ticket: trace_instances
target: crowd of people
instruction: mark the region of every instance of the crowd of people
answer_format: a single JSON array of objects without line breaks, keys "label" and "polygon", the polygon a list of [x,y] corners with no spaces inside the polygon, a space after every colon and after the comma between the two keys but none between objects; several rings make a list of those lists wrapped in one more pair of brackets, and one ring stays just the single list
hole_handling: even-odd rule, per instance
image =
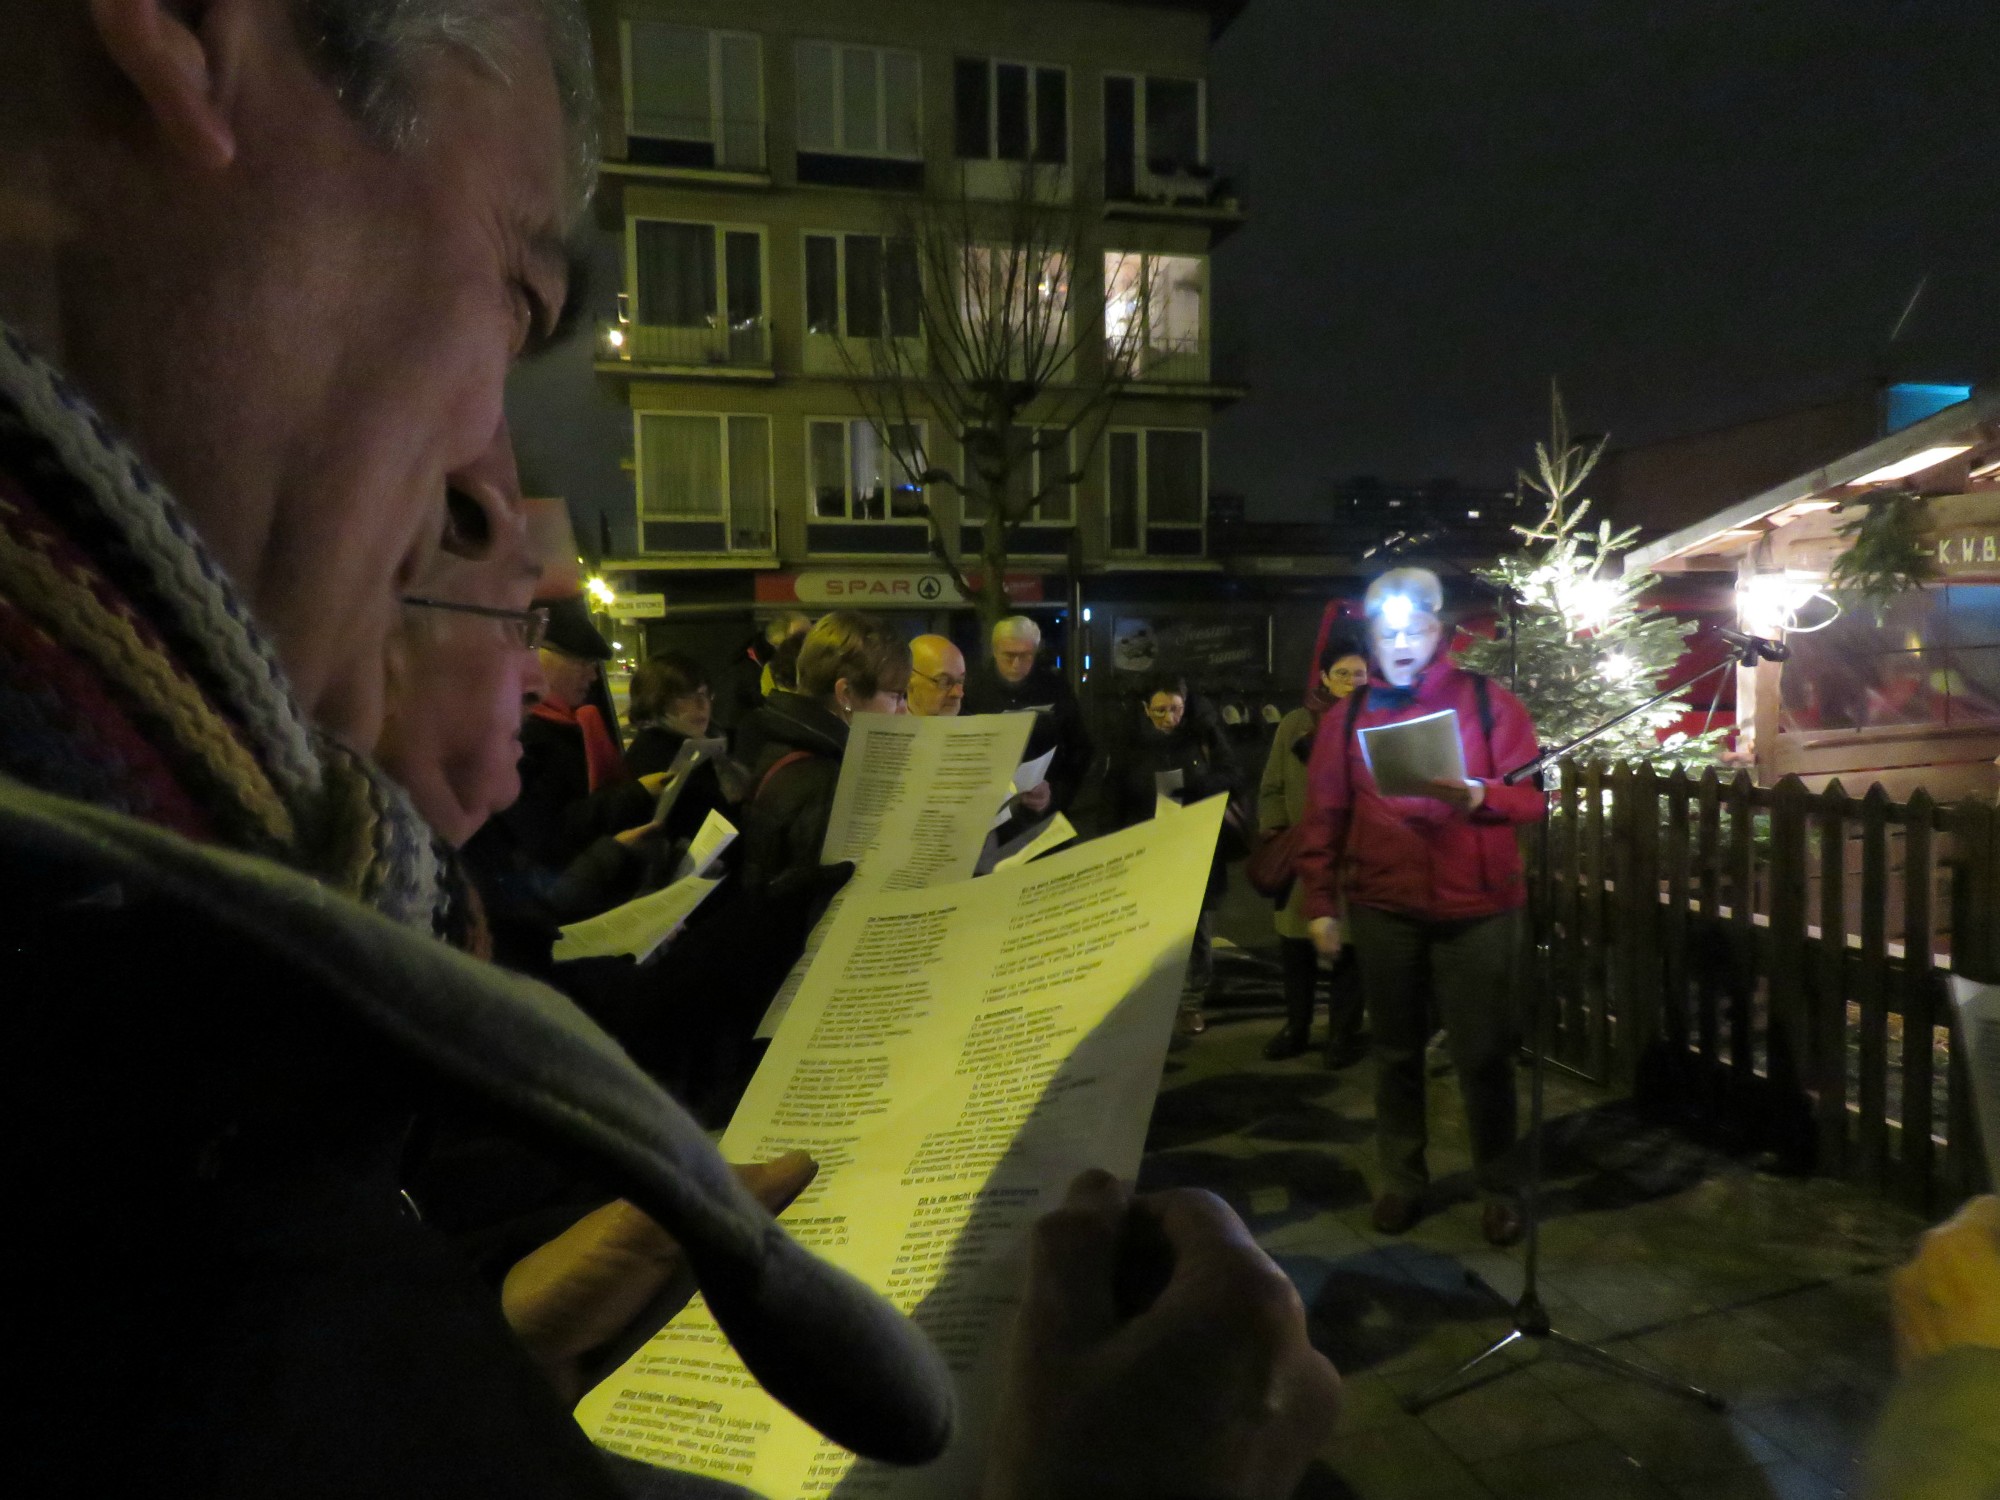
[{"label": "crowd of people", "polygon": [[[574,0],[15,0],[0,73],[0,846],[13,1172],[17,1486],[28,1493],[470,1497],[734,1494],[593,1450],[568,1412],[598,1357],[689,1273],[755,1378],[810,1423],[860,1454],[911,1464],[936,1456],[953,1427],[951,1382],[933,1349],[886,1301],[800,1248],[773,1218],[813,1174],[797,1155],[729,1167],[669,1089],[715,1113],[753,1056],[750,1017],[845,874],[818,864],[818,841],[854,714],[1033,711],[1049,777],[1018,798],[1024,818],[1074,807],[1095,756],[1080,711],[1027,619],[1004,621],[974,664],[941,637],[906,643],[876,616],[779,619],[721,678],[733,737],[661,805],[684,745],[714,739],[717,684],[690,658],[656,656],[632,683],[633,740],[622,748],[595,689],[607,647],[575,597],[542,598],[501,401],[509,368],[560,338],[569,315],[567,239],[593,189],[595,106],[587,26]],[[1510,944],[1522,893],[1510,828],[1540,810],[1494,775],[1533,746],[1520,704],[1440,654],[1440,601],[1406,578],[1368,601],[1373,678],[1336,708],[1356,651],[1323,660],[1326,703],[1292,735],[1275,808],[1252,822],[1301,830],[1290,937],[1331,958],[1351,948],[1381,1076],[1383,1226],[1413,1218],[1424,1180],[1420,1049],[1435,1002],[1460,1066],[1496,1243],[1510,1235],[1511,1036],[1470,978]],[[988,1497],[1284,1497],[1335,1432],[1341,1388],[1291,1283],[1219,1198],[1191,1189],[1145,1194],[1091,1172],[1036,1229],[984,1479]],[[661,881],[698,820],[723,807],[741,816],[733,894],[651,968],[552,964],[553,928]],[[1159,799],[1239,792],[1233,761],[1181,681],[1158,680],[1107,784],[1119,820],[1152,816]],[[1932,1422],[1992,1361],[1962,1357],[2000,1231],[1982,1218],[1904,1285],[1927,1318],[1906,1345],[1933,1381],[1907,1421]],[[1383,799],[1353,749],[1357,730],[1444,705],[1460,710],[1470,779]],[[1123,1249],[1139,1233],[1165,1247],[1163,1279],[1135,1298]],[[1285,1047],[1306,1033],[1318,966],[1299,975]]]}]

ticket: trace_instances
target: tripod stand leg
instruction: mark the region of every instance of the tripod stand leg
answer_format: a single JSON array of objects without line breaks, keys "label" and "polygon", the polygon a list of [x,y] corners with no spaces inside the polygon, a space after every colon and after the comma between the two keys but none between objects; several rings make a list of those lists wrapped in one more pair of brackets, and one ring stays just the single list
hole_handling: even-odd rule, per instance
[{"label": "tripod stand leg", "polygon": [[1551,1329],[1547,1336],[1556,1345],[1612,1370],[1671,1395],[1681,1396],[1698,1402],[1714,1412],[1727,1410],[1727,1402],[1718,1395],[1615,1354],[1556,1329]]},{"label": "tripod stand leg", "polygon": [[1464,1362],[1437,1384],[1404,1402],[1405,1410],[1413,1416],[1477,1383],[1466,1379],[1469,1374],[1490,1358],[1524,1339],[1525,1335],[1518,1329],[1514,1329],[1489,1347]]}]

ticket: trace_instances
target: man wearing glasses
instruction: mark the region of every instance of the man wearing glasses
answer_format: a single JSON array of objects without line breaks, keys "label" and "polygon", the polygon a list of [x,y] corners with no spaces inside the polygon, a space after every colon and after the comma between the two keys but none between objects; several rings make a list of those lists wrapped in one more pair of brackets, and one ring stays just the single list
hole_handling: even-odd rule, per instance
[{"label": "man wearing glasses", "polygon": [[960,650],[946,637],[927,633],[911,641],[912,670],[907,696],[907,709],[913,715],[922,717],[955,716],[960,713],[965,696],[966,663]]}]

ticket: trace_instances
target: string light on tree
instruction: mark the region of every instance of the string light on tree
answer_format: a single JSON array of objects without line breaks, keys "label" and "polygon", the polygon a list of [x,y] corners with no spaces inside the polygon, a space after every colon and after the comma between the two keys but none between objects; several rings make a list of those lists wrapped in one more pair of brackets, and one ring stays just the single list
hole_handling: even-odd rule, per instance
[{"label": "string light on tree", "polygon": [[[1523,544],[1478,573],[1484,579],[1517,599],[1514,649],[1504,637],[1476,642],[1462,654],[1466,666],[1504,681],[1512,662],[1519,668],[1515,690],[1530,710],[1544,744],[1562,743],[1648,699],[1665,683],[1696,627],[1642,601],[1641,596],[1654,580],[1649,572],[1621,569],[1618,557],[1636,542],[1636,529],[1616,533],[1608,522],[1588,525],[1591,502],[1579,492],[1603,452],[1604,441],[1580,442],[1572,437],[1560,392],[1552,391],[1552,437],[1536,446],[1536,473],[1520,475],[1523,486],[1544,498],[1547,507],[1536,525],[1514,527]],[[1593,747],[1593,754],[1607,760],[1642,758],[1704,763],[1713,757],[1718,735],[1668,736],[1690,706],[1670,700],[1619,725]]]}]

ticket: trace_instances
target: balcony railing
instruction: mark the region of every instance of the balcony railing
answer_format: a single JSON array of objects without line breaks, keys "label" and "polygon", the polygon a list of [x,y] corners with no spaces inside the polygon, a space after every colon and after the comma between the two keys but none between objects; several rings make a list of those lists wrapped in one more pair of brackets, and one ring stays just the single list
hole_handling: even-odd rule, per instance
[{"label": "balcony railing", "polygon": [[760,317],[733,321],[718,319],[710,326],[678,327],[620,321],[600,325],[600,354],[605,359],[646,366],[674,368],[768,370],[772,365],[769,321]]},{"label": "balcony railing", "polygon": [[1211,378],[1208,347],[1198,335],[1174,340],[1149,340],[1141,343],[1131,352],[1129,378],[1134,381],[1148,383],[1205,383]]},{"label": "balcony railing", "polygon": [[1113,158],[1105,165],[1105,197],[1112,202],[1154,203],[1195,208],[1217,206],[1228,196],[1228,180],[1218,178],[1210,164],[1159,158],[1148,160]]},{"label": "balcony railing", "polygon": [[763,119],[741,119],[634,112],[628,127],[627,158],[633,164],[690,170],[760,174],[768,171],[767,128]]}]

